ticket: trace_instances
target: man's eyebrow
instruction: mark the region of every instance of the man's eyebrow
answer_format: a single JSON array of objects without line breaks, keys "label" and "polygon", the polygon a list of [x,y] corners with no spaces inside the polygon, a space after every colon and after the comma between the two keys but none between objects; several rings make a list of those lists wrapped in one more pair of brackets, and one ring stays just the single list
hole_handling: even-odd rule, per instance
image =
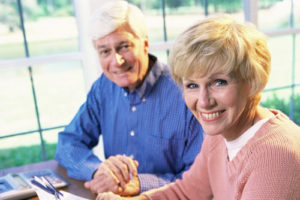
[{"label": "man's eyebrow", "polygon": [[120,41],[119,44],[120,45],[124,44],[125,43],[129,43],[129,41],[125,40],[124,41]]},{"label": "man's eyebrow", "polygon": [[107,48],[106,45],[97,45],[96,48],[98,49]]},{"label": "man's eyebrow", "polygon": [[[130,42],[126,40],[122,40],[124,41],[119,41],[121,42],[117,43],[117,47],[118,46],[130,43]],[[99,49],[108,48],[106,45],[97,45],[96,48]]]}]

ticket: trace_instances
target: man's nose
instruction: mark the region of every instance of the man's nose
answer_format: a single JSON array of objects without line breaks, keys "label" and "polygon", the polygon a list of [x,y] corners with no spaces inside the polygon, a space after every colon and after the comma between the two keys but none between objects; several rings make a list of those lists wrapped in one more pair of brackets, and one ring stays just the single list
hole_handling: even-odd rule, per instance
[{"label": "man's nose", "polygon": [[124,62],[125,61],[122,55],[118,53],[114,53],[112,63],[116,65],[117,66],[121,66]]}]

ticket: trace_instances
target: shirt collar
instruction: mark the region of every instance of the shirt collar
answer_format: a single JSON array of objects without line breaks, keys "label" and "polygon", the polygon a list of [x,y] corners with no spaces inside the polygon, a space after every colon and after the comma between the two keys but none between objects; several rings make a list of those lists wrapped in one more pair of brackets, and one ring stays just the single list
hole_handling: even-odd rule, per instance
[{"label": "shirt collar", "polygon": [[[163,66],[157,59],[154,55],[149,54],[149,65],[150,69],[147,74],[143,82],[139,87],[132,91],[132,93],[136,92],[139,96],[141,99],[149,93],[159,78],[163,71]],[[128,88],[123,88],[127,91],[128,91]],[[152,65],[150,64],[153,63]]]}]

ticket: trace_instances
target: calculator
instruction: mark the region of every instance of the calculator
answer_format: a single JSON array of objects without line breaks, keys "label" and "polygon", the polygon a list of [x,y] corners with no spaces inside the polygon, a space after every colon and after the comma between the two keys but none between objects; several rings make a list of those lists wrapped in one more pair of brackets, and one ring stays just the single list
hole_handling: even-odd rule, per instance
[{"label": "calculator", "polygon": [[0,200],[16,200],[28,198],[37,195],[32,187],[31,180],[35,177],[33,176],[41,177],[45,177],[57,188],[59,188],[64,187],[69,185],[69,183],[63,179],[51,170],[49,169],[44,169],[40,170],[36,170],[24,172],[7,174],[6,176],[0,177]]}]

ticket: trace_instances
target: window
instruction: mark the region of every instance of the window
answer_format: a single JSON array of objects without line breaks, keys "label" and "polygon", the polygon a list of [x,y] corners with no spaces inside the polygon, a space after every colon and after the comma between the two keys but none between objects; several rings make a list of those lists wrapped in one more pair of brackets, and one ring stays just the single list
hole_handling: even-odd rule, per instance
[{"label": "window", "polygon": [[[87,22],[90,12],[96,5],[89,7],[89,2],[98,5],[107,0],[88,1],[76,0],[0,0],[0,114],[0,138],[1,142],[0,153],[0,168],[4,168],[53,158],[57,139],[57,134],[70,121],[86,98],[86,93],[92,83],[99,75],[99,67],[87,35]],[[146,16],[150,43],[150,52],[154,54],[162,61],[167,63],[168,53],[174,39],[190,25],[208,15],[214,15],[220,13],[227,13],[239,20],[248,20],[254,23],[269,36],[269,45],[272,56],[272,70],[270,80],[264,92],[262,104],[282,110],[290,116],[296,123],[300,124],[299,104],[300,100],[300,64],[296,57],[299,53],[300,39],[300,13],[294,12],[300,9],[300,1],[290,0],[234,0],[230,1],[218,0],[128,0],[142,9]],[[24,162],[24,157],[28,158]]]},{"label": "window", "polygon": [[[0,110],[1,115],[0,124],[0,139],[2,144],[0,150],[0,168],[9,167],[18,164],[19,161],[23,159],[28,163],[53,158],[54,151],[57,138],[57,132],[69,122],[84,100],[86,94],[83,66],[79,49],[78,30],[72,1],[66,0],[53,0],[49,1],[35,0],[0,0],[0,35],[0,95],[1,99]],[[13,157],[16,157],[15,163],[10,163],[8,157],[10,151],[7,149],[20,149]],[[31,149],[35,149],[35,151],[27,151]]]}]

